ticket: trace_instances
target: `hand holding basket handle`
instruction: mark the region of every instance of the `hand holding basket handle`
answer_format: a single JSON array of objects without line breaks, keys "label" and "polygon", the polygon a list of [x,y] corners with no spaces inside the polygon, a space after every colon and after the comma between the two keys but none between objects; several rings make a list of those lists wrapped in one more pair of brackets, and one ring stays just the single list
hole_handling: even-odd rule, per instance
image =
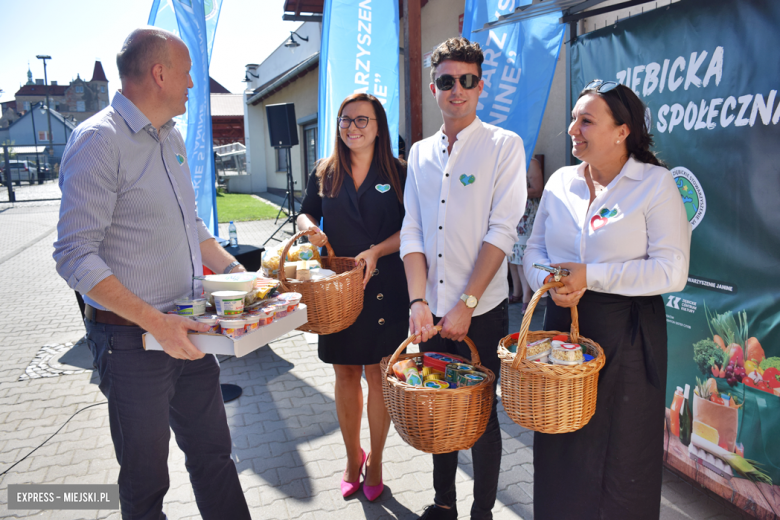
[{"label": "hand holding basket handle", "polygon": [[[386,372],[388,376],[393,374],[392,367],[399,359],[405,350],[414,340],[416,336],[412,335],[403,342],[391,356],[388,365]],[[470,338],[466,337],[465,336],[464,341],[467,345],[471,353],[471,365],[481,365],[481,361],[476,346]],[[421,354],[406,354],[405,358],[418,356]],[[434,327],[439,333],[442,328],[439,324]]]},{"label": "hand holding basket handle", "polygon": [[303,281],[287,278],[285,274],[285,260],[291,246],[299,237],[317,234],[318,230],[310,229],[295,234],[282,250],[279,266],[279,280],[284,291],[297,292],[301,294],[301,302],[307,306],[307,323],[297,329],[317,334],[331,334],[344,330],[355,322],[362,309],[364,293],[362,281],[365,262],[347,257],[337,257],[329,242],[325,243],[328,255],[321,258],[321,266],[337,273],[321,280]]},{"label": "hand holding basket handle", "polygon": [[[529,303],[522,322],[518,342],[517,354],[512,366],[516,370],[520,365],[520,361],[525,359],[526,355],[526,348],[528,341],[528,334],[534,310],[539,301],[544,294],[552,288],[557,288],[564,287],[563,282],[555,282],[554,281],[545,284],[535,293]],[[572,343],[579,343],[579,334],[578,313],[576,305],[570,308],[572,319],[570,333],[570,339]]]}]

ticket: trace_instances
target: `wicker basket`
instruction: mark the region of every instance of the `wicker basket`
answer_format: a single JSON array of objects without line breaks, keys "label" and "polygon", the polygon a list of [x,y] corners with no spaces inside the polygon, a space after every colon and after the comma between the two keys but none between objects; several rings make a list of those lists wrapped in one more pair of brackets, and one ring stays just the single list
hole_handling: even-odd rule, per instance
[{"label": "wicker basket", "polygon": [[472,365],[487,376],[483,382],[474,386],[454,389],[433,389],[411,386],[397,380],[393,374],[392,367],[399,360],[422,357],[422,353],[412,354],[401,354],[415,337],[411,336],[401,344],[393,355],[382,359],[380,366],[383,373],[382,385],[385,405],[400,436],[411,446],[426,453],[438,454],[467,449],[474,445],[486,428],[493,402],[493,387],[496,377],[490,370],[482,366],[475,345],[467,336],[464,340],[471,350]]},{"label": "wicker basket", "polygon": [[303,331],[321,335],[336,333],[345,329],[355,322],[362,309],[364,296],[363,281],[364,261],[356,262],[354,258],[336,256],[330,244],[326,243],[328,255],[321,258],[322,267],[334,271],[337,275],[316,281],[302,281],[286,278],[284,269],[285,259],[291,245],[302,236],[314,234],[314,229],[297,233],[287,244],[281,254],[279,268],[279,280],[284,291],[301,293],[302,297],[301,302],[307,305],[308,321],[297,329]]},{"label": "wicker basket", "polygon": [[[598,373],[605,364],[605,356],[601,347],[592,340],[579,336],[578,314],[576,306],[571,308],[572,319],[570,341],[586,346],[588,352],[595,359],[575,366],[555,365],[526,360],[526,345],[531,342],[565,333],[555,331],[545,331],[529,332],[530,321],[538,301],[550,288],[564,286],[559,282],[544,284],[533,296],[524,317],[518,339],[514,339],[510,336],[505,337],[499,342],[498,353],[501,363],[501,387],[502,403],[509,417],[518,424],[528,429],[543,433],[564,433],[578,430],[588,423],[596,408]],[[518,343],[517,354],[510,353],[509,346]]]}]

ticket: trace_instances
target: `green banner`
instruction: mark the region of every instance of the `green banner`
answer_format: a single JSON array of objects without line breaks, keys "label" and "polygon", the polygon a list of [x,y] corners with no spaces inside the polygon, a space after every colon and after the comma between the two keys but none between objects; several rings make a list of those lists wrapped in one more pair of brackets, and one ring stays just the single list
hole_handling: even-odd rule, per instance
[{"label": "green banner", "polygon": [[[684,292],[664,295],[669,336],[668,406],[672,404],[676,388],[690,384],[695,438],[715,441],[714,456],[722,461],[737,453],[758,462],[775,484],[780,484],[780,332],[780,110],[780,48],[776,45],[780,16],[780,2],[773,0],[683,0],[585,35],[570,45],[572,106],[584,85],[596,78],[617,81],[632,88],[648,107],[646,116],[655,140],[655,150],[675,177],[693,227],[689,280]],[[697,376],[703,385],[694,399]],[[696,450],[689,450],[690,460],[695,460]],[[729,471],[720,468],[728,481]]]}]

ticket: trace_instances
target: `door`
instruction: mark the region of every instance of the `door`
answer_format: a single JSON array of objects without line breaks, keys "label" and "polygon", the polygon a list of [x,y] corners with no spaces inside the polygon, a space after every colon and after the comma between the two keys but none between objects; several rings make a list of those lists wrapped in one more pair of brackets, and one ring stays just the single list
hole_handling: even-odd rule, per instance
[{"label": "door", "polygon": [[310,173],[313,171],[317,158],[317,124],[315,123],[306,125],[304,128],[304,151],[305,167],[303,173],[302,171],[303,177],[302,192],[306,189]]}]

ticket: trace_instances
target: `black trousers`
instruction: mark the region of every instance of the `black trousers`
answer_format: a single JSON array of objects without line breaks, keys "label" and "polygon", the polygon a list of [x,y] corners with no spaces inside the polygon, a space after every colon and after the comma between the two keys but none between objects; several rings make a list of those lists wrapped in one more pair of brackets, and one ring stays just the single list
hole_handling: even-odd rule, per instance
[{"label": "black trousers", "polygon": [[[534,516],[535,520],[658,519],[660,514],[667,361],[666,319],[661,296],[629,297],[586,291],[578,305],[580,334],[600,344],[606,354],[606,364],[599,374],[596,411],[588,424],[578,431],[562,434],[534,434]],[[570,331],[570,309],[559,308],[550,300],[545,317],[545,330]]]},{"label": "black trousers", "polygon": [[[474,488],[474,501],[471,511],[471,519],[476,520],[485,520],[492,519],[492,511],[496,498],[502,451],[501,433],[496,411],[495,388],[494,384],[494,399],[486,430],[472,448]],[[497,355],[497,347],[500,340],[508,334],[508,301],[504,301],[486,313],[473,318],[467,335],[475,344],[483,366],[491,370],[495,374],[497,383],[500,372],[500,361]],[[456,505],[456,475],[458,464],[458,451],[444,454],[433,455],[435,500],[437,504],[452,507]],[[438,335],[427,342],[419,344],[421,352],[445,352],[459,355],[467,359],[471,358],[470,350],[465,343],[442,338]],[[434,317],[434,323],[438,323],[441,317]]]},{"label": "black trousers", "polygon": [[219,382],[219,367],[214,356],[209,355],[194,361],[175,359],[163,352],[143,350],[141,337],[144,331],[138,327],[107,325],[86,320],[87,338],[100,378],[100,389],[107,398],[111,434],[120,471],[118,480],[122,518],[126,520],[160,520],[166,518],[162,510],[164,496],[169,488],[168,455],[170,432],[173,428],[177,443],[186,456],[186,465],[198,507],[204,520],[249,519],[250,515],[231,455],[231,440]]}]

